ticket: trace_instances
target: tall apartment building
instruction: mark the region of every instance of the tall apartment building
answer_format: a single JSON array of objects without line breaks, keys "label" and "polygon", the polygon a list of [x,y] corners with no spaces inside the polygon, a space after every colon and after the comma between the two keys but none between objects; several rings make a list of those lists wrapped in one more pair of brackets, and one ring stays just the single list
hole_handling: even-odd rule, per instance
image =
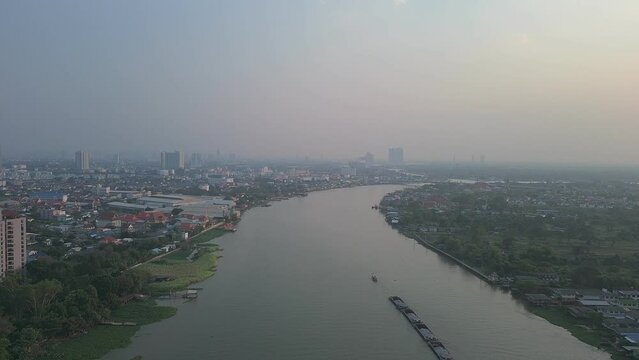
[{"label": "tall apartment building", "polygon": [[170,170],[185,169],[185,157],[183,152],[179,151],[173,152],[161,152],[161,168],[164,170]]},{"label": "tall apartment building", "polygon": [[89,170],[90,166],[90,157],[88,152],[84,151],[77,151],[75,154],[75,168],[78,170],[84,171],[85,170]]},{"label": "tall apartment building", "polygon": [[9,272],[20,270],[25,266],[28,254],[26,247],[27,240],[26,235],[26,218],[18,216],[15,211],[5,210],[0,210],[0,278],[5,277],[6,273]]},{"label": "tall apartment building", "polygon": [[390,148],[388,151],[388,157],[389,163],[397,165],[403,163],[403,148],[399,147],[397,148]]}]

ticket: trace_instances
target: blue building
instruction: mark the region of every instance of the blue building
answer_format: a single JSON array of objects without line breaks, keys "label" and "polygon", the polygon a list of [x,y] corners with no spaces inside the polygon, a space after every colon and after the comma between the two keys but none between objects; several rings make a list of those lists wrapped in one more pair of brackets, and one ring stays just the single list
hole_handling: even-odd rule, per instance
[{"label": "blue building", "polygon": [[66,202],[67,200],[67,195],[61,192],[51,191],[47,192],[35,192],[31,193],[29,197],[30,197],[31,200],[48,201],[57,201]]}]

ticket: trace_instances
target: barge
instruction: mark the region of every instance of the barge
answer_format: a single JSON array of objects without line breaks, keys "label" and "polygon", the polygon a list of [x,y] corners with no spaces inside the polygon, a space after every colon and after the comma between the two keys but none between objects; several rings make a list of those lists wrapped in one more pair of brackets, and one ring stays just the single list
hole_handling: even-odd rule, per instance
[{"label": "barge", "polygon": [[453,360],[453,358],[447,349],[435,336],[431,329],[425,324],[421,320],[417,314],[411,309],[408,306],[399,296],[391,296],[389,299],[396,309],[402,313],[411,324],[412,327],[417,331],[420,336],[428,345],[439,360]]}]

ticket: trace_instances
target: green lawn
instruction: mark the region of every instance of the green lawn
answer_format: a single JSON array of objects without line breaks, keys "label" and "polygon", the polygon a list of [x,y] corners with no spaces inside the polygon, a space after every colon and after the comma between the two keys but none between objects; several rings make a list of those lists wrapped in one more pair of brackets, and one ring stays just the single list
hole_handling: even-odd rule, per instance
[{"label": "green lawn", "polygon": [[131,342],[131,338],[140,328],[143,325],[159,321],[170,317],[176,314],[177,308],[162,306],[157,306],[153,300],[148,300],[141,302],[133,302],[123,306],[112,313],[112,319],[116,321],[127,321],[136,322],[138,326],[115,326],[99,325],[92,329],[87,333],[78,337],[66,340],[60,343],[52,349],[52,353],[59,354],[60,358],[66,360],[78,360],[99,359],[113,349],[126,347]]},{"label": "green lawn", "polygon": [[226,231],[219,229],[210,229],[210,230],[202,232],[196,235],[191,238],[191,242],[195,244],[206,242],[221,236],[227,233]]},{"label": "green lawn", "polygon": [[139,267],[140,270],[150,273],[152,275],[166,275],[172,277],[171,281],[153,283],[149,284],[149,291],[155,294],[159,294],[186,289],[191,284],[202,281],[213,275],[215,271],[217,256],[214,249],[206,247],[201,247],[198,256],[194,261],[189,261],[185,258],[192,252],[187,250],[179,250],[165,257],[145,264]]}]

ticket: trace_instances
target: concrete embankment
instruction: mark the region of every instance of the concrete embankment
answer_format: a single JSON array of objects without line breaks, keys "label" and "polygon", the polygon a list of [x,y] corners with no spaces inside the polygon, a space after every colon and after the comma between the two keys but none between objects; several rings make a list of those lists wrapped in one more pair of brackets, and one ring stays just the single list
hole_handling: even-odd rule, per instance
[{"label": "concrete embankment", "polygon": [[438,248],[421,237],[415,234],[406,234],[413,238],[417,241],[424,246],[437,253],[451,260],[468,271],[472,273],[481,279],[487,282],[492,284],[491,280],[484,274],[478,270],[452,255]]}]

